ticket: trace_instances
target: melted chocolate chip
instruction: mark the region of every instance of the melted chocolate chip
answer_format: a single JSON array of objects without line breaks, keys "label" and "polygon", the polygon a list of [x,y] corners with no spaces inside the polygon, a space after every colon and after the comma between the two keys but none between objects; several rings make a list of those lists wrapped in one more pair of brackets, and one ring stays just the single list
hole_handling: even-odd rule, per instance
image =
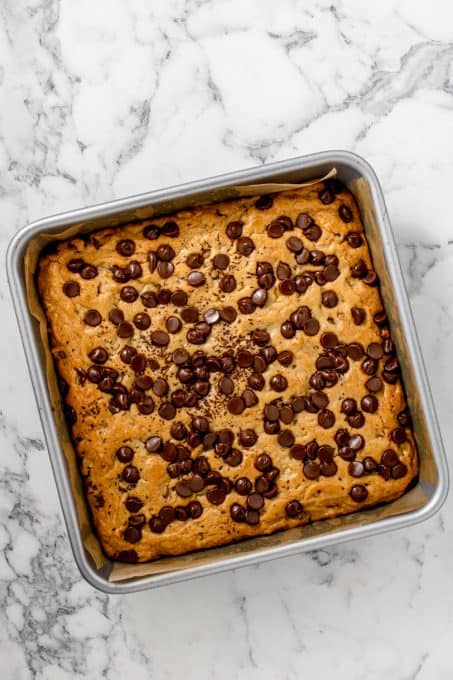
[{"label": "melted chocolate chip", "polygon": [[255,245],[252,239],[248,237],[241,237],[237,242],[237,252],[244,256],[248,256],[252,253],[255,248]]},{"label": "melted chocolate chip", "polygon": [[226,231],[227,236],[234,241],[242,236],[243,223],[239,221],[233,221],[227,224]]},{"label": "melted chocolate chip", "polygon": [[80,295],[80,286],[78,282],[76,281],[68,281],[64,283],[63,288],[63,292],[67,297],[72,298],[76,297]]},{"label": "melted chocolate chip", "polygon": [[229,293],[235,290],[236,286],[236,280],[234,276],[235,275],[224,275],[220,281],[220,287],[223,292],[228,293]]},{"label": "melted chocolate chip", "polygon": [[86,312],[84,316],[84,320],[85,324],[93,327],[97,326],[102,323],[102,319],[101,315],[98,311],[94,309],[91,309]]}]

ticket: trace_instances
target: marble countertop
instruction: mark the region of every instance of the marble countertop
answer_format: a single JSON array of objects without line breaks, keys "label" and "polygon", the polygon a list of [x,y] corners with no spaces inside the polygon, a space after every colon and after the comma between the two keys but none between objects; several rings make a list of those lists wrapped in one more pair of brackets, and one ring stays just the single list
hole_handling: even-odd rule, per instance
[{"label": "marble countertop", "polygon": [[[156,0],[3,0],[0,9],[0,248],[3,254],[13,233],[28,221],[56,212],[227,171],[330,148],[350,149],[368,158],[381,179],[397,240],[447,452],[452,445],[453,221],[450,201],[453,187],[453,5],[448,1],[383,0],[374,3],[357,0]],[[356,680],[443,680],[452,678],[453,592],[453,499],[432,520],[408,530],[135,595],[116,597],[101,594],[82,581],[72,559],[15,322],[3,267],[0,275],[1,345],[0,424],[1,443],[0,512],[0,668],[4,680],[170,679],[175,677],[252,680],[311,677]]]}]

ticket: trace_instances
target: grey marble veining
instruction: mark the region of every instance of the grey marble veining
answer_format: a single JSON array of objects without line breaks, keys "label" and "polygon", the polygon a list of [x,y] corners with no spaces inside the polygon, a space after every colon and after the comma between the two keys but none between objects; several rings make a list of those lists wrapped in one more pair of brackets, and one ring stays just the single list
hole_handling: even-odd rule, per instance
[{"label": "grey marble veining", "polygon": [[[453,6],[446,0],[425,3],[403,0],[379,2],[306,0],[224,0],[76,0],[1,0],[0,11],[0,248],[3,254],[13,233],[28,221],[55,212],[230,170],[330,148],[348,148],[368,158],[382,180],[448,453],[452,443],[453,223],[450,198],[453,184]],[[0,387],[0,673],[7,680],[56,680],[141,678],[292,679],[311,676],[366,680],[444,680],[452,676],[451,641],[453,630],[453,539],[452,500],[431,521],[405,531],[150,592],[117,598],[99,594],[81,580],[70,553],[2,268],[0,275],[0,356],[2,381]]]}]

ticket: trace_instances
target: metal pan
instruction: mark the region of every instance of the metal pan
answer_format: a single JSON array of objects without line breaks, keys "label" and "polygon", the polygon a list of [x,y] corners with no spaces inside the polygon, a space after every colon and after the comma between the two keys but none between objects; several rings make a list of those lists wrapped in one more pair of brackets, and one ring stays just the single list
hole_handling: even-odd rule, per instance
[{"label": "metal pan", "polygon": [[[442,442],[382,191],[374,171],[363,159],[349,152],[331,151],[302,157],[232,173],[61,214],[35,222],[23,228],[11,241],[7,254],[7,274],[23,344],[71,545],[78,567],[87,581],[104,592],[119,593],[138,591],[305,551],[318,549],[355,538],[364,537],[408,526],[429,518],[442,506],[448,492],[448,471]],[[263,537],[245,540],[238,544],[212,549],[173,559],[167,567],[156,567],[153,574],[143,575],[143,565],[131,565],[126,578],[114,581],[115,563],[108,561],[98,567],[87,549],[87,528],[82,521],[86,508],[81,510],[77,495],[80,491],[64,457],[44,365],[45,350],[36,319],[31,315],[25,284],[24,258],[28,248],[43,233],[58,235],[70,227],[85,233],[109,225],[116,225],[152,214],[162,215],[190,206],[231,198],[237,195],[235,187],[252,184],[273,183],[299,183],[325,175],[332,167],[336,168],[338,178],[350,188],[358,201],[375,268],[381,280],[381,289],[401,367],[421,462],[419,479],[415,487],[401,498],[387,505]],[[88,540],[97,541],[91,528]]]}]

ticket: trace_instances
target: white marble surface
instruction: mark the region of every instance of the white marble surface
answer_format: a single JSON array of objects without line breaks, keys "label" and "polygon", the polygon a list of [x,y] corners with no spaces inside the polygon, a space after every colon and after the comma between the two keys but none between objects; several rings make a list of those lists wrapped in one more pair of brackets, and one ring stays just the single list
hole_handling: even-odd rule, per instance
[{"label": "white marble surface", "polygon": [[[0,0],[0,247],[3,253],[12,234],[26,222],[57,211],[260,163],[333,147],[353,150],[371,160],[382,182],[398,243],[447,451],[452,445],[453,227],[453,4],[448,0],[382,0],[373,3],[360,0],[154,0]],[[440,516],[406,531],[120,599],[99,594],[81,580],[71,557],[2,267],[0,283],[1,444],[0,479],[0,671],[4,680],[153,679],[292,679],[307,677],[358,680],[441,680],[452,678],[453,590],[453,500],[448,500]]]}]

